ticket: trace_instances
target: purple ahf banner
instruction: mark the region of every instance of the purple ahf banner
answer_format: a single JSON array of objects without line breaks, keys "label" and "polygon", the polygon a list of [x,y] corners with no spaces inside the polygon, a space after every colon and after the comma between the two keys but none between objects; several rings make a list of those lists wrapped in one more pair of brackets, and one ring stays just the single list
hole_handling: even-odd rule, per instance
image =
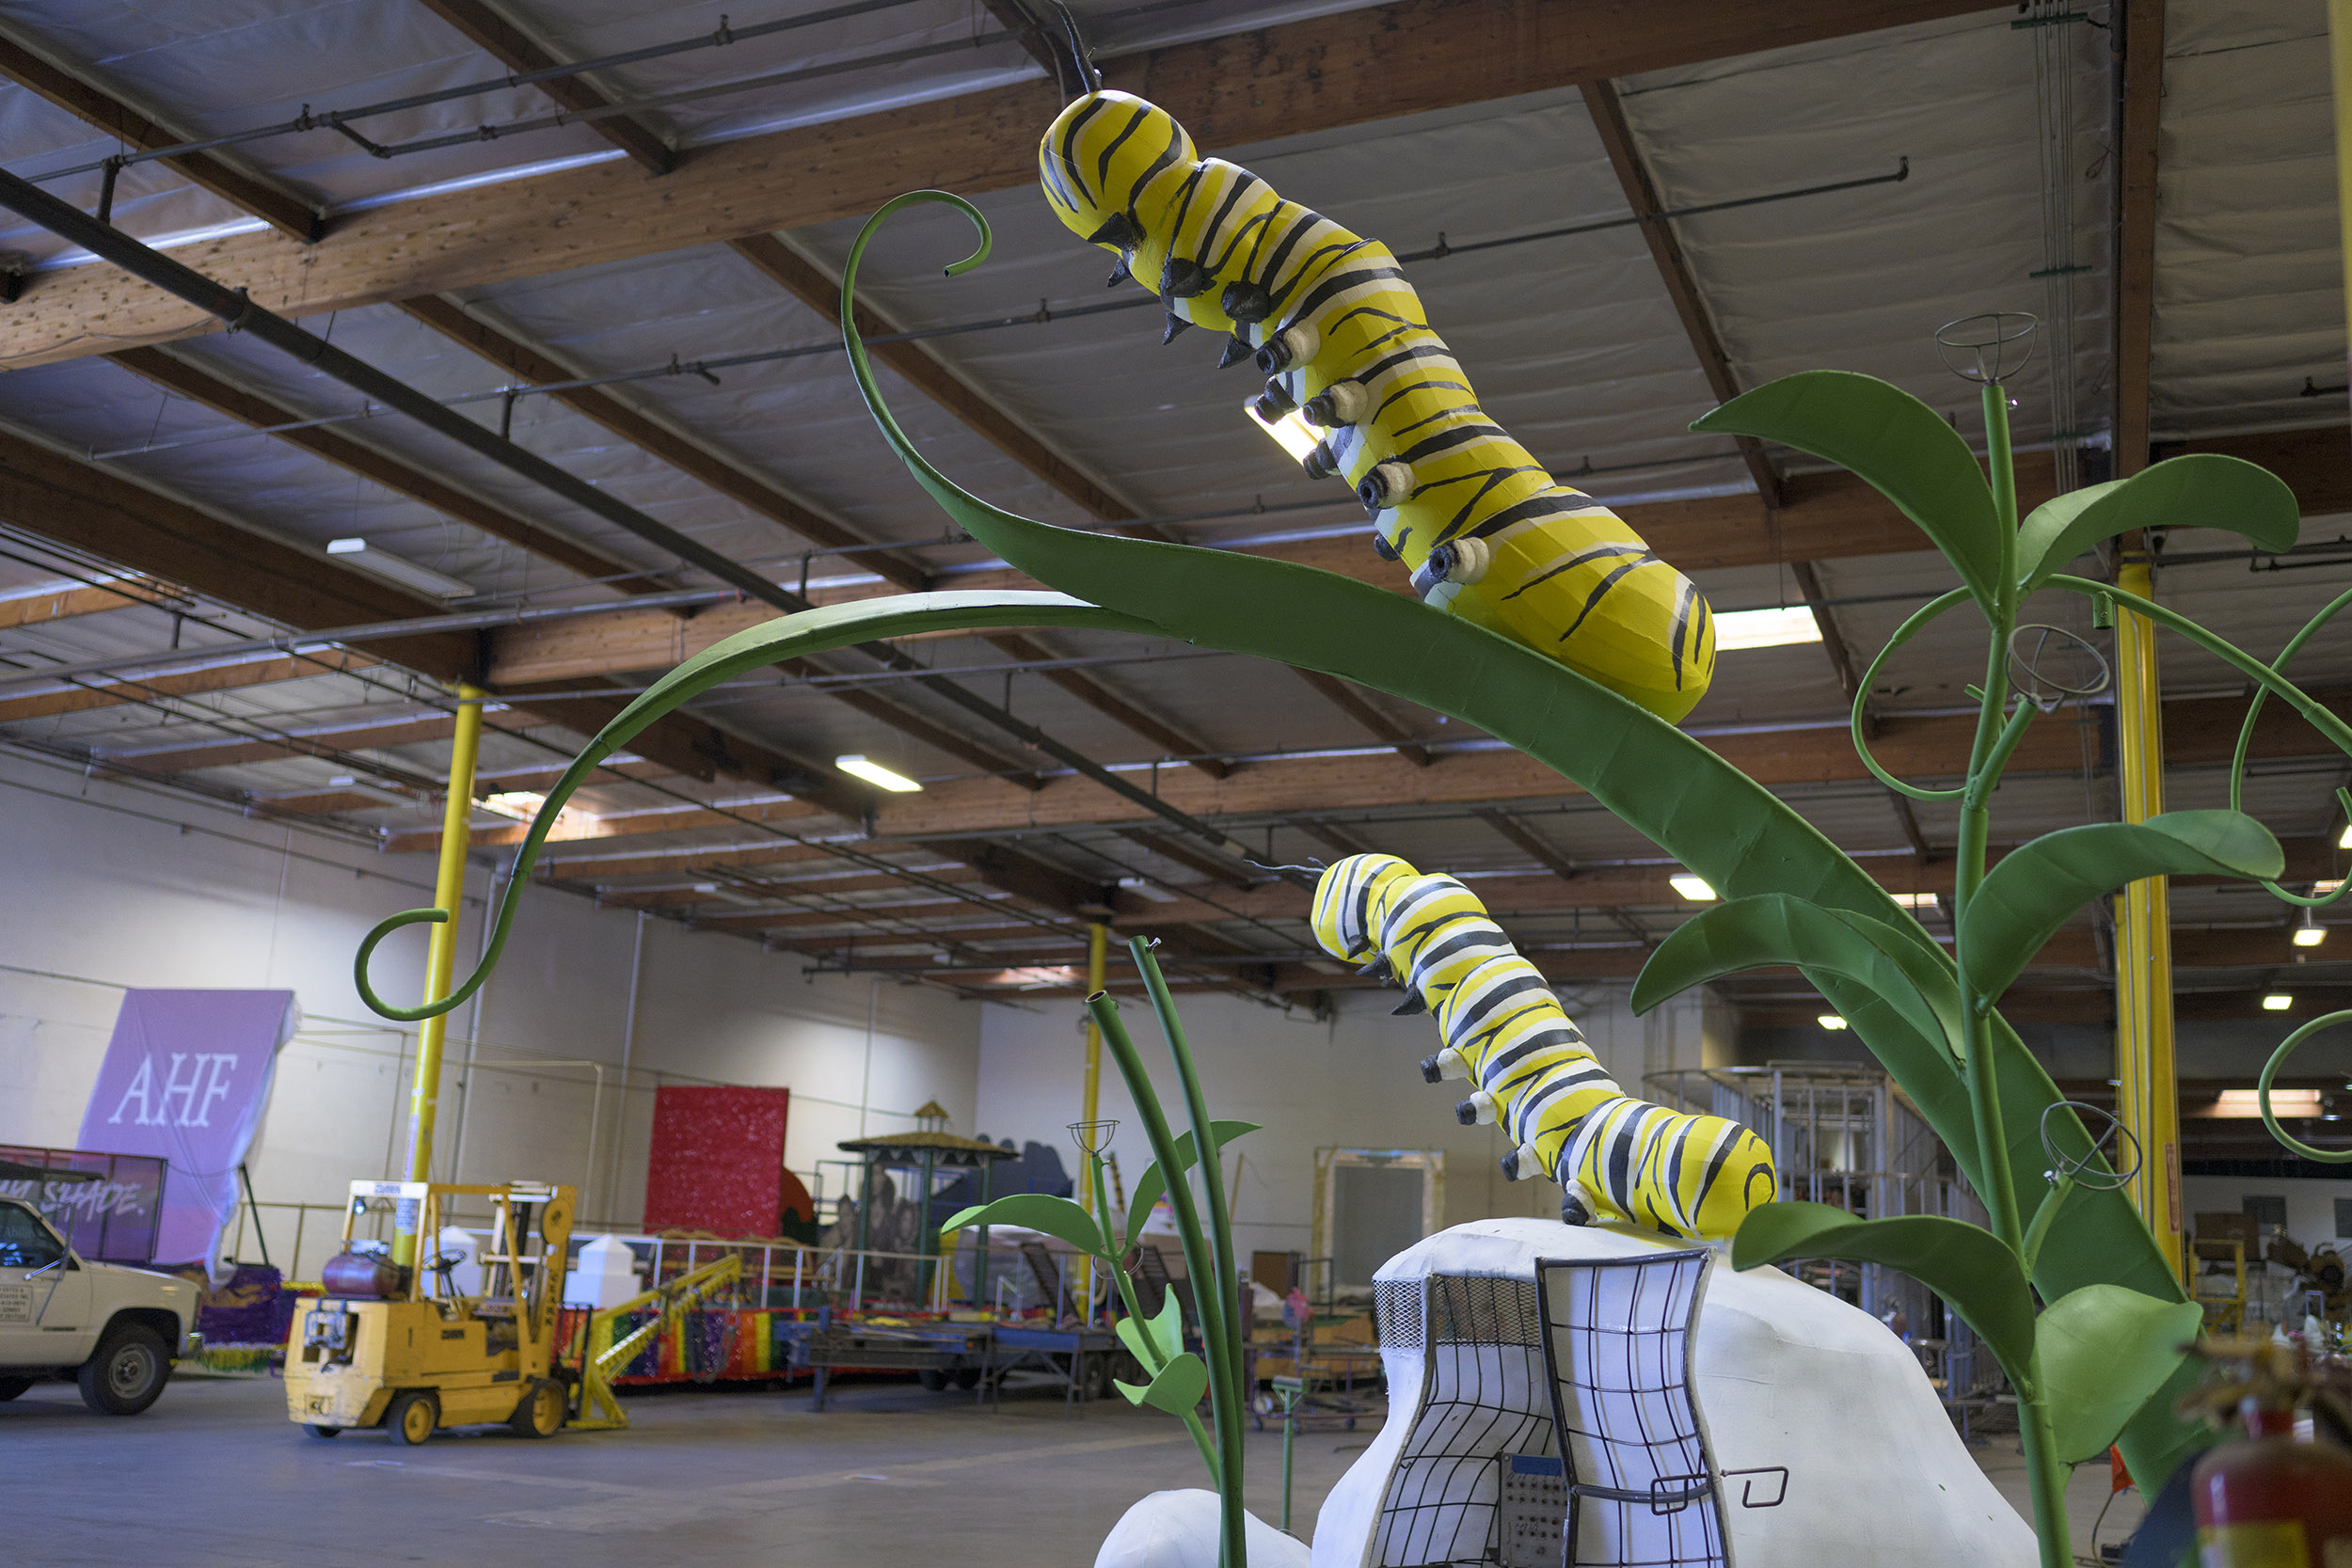
[{"label": "purple ahf banner", "polygon": [[80,1132],[79,1146],[86,1150],[161,1156],[169,1165],[154,1254],[158,1263],[199,1262],[216,1268],[217,1237],[239,1199],[237,1173],[264,1108],[278,1052],[299,1025],[300,1010],[289,990],[128,990]]}]

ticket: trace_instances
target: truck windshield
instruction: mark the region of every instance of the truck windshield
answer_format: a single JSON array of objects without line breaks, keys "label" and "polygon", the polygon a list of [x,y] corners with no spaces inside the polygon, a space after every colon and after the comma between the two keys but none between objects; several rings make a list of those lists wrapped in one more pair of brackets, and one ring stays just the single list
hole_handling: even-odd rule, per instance
[{"label": "truck windshield", "polygon": [[52,1230],[32,1211],[15,1203],[0,1203],[0,1267],[40,1268],[52,1264],[63,1258],[65,1248]]}]

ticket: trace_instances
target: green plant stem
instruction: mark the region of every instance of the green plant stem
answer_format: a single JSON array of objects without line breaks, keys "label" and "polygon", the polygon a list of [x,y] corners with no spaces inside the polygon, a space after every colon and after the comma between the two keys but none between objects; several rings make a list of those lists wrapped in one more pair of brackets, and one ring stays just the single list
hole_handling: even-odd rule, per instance
[{"label": "green plant stem", "polygon": [[[1135,1102],[1154,1156],[1164,1173],[1172,1173],[1167,1183],[1201,1328],[1216,1437],[1220,1502],[1220,1568],[1246,1568],[1240,1394],[1234,1373],[1235,1363],[1224,1351],[1225,1317],[1218,1304],[1222,1290],[1216,1277],[1189,1181],[1183,1179],[1175,1143],[1151,1080],[1109,995],[1098,991],[1086,1001]],[[1215,1148],[1204,1125],[1196,1134],[1196,1147]]]},{"label": "green plant stem", "polygon": [[[1136,1245],[1132,1237],[1122,1241],[1115,1236],[1107,1203],[1104,1161],[1101,1153],[1088,1151],[1092,1176],[1092,1192],[1100,1232],[1117,1255]],[[1213,1487],[1221,1487],[1218,1456],[1196,1411],[1184,1411],[1181,1416],[1207,1468]],[[1142,1326],[1151,1321],[1141,1312],[1130,1279],[1118,1256],[1103,1258],[1128,1315]],[[1148,1327],[1142,1327],[1136,1337],[1142,1350],[1141,1362],[1149,1384],[1169,1362],[1161,1353]]]},{"label": "green plant stem", "polygon": [[[1990,476],[1999,528],[2000,563],[1979,713],[1961,813],[1953,920],[1967,1050],[1966,1077],[1986,1189],[1982,1194],[1995,1235],[2022,1259],[2025,1238],[1991,1045],[1990,1006],[1994,998],[1977,996],[1964,953],[1959,950],[1966,910],[1985,878],[1992,794],[2034,710],[2028,704],[2005,724],[2010,649],[2017,614],[2017,504],[2006,389],[1996,381],[1981,388]],[[2056,1461],[2049,1419],[2032,1368],[2010,1370],[2020,1401],[2021,1432],[2031,1488],[2035,1527],[2043,1568],[2072,1568],[2071,1534],[2064,1506],[2064,1470]]]},{"label": "green plant stem", "polygon": [[[1142,974],[1179,1074],[1193,1122],[1205,1205],[1209,1211],[1209,1232],[1220,1291],[1219,1313],[1238,1312],[1238,1305],[1230,1292],[1237,1289],[1238,1270],[1221,1167],[1221,1148],[1216,1143],[1204,1095],[1177,1010],[1154,955],[1152,939],[1132,938],[1128,948]],[[1227,1336],[1232,1376],[1238,1387],[1242,1368],[1242,1331],[1234,1323]]]},{"label": "green plant stem", "polygon": [[[1111,1242],[1116,1255],[1135,1246],[1134,1239],[1116,1238],[1108,1207],[1105,1162],[1101,1154],[1089,1151],[1092,1175],[1091,1191],[1096,1207],[1098,1227],[1106,1242]],[[1218,1456],[1196,1411],[1186,1410],[1181,1416],[1208,1471],[1213,1488],[1221,1485]],[[1143,1325],[1151,1321],[1141,1311],[1130,1279],[1118,1256],[1104,1259],[1128,1315]],[[1146,1326],[1137,1335],[1148,1385],[1168,1363]]]}]

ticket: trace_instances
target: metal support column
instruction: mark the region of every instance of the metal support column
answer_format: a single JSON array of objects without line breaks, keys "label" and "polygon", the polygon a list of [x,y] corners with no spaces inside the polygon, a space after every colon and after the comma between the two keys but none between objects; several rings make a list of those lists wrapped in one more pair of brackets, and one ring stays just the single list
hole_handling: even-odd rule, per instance
[{"label": "metal support column", "polygon": [[[1081,1123],[1090,1124],[1098,1120],[1102,1033],[1089,1013],[1084,1027],[1085,1050],[1081,1117]],[[1090,996],[1104,990],[1108,927],[1098,921],[1088,927],[1087,994]],[[1078,1201],[1090,1214],[1095,1211],[1094,1160],[1081,1158],[1078,1174]],[[1090,1258],[1086,1264],[1085,1298],[1077,1316],[1089,1322],[1095,1285],[1094,1263]]]},{"label": "metal support column", "polygon": [[[2177,1082],[2174,1060],[2172,981],[2167,880],[2155,878],[2130,883],[2116,899],[2118,1101],[2122,1121],[2145,1154],[2126,1191],[2177,1275],[2182,1261]],[[2123,820],[2139,823],[2163,811],[2163,737],[2153,623],[2119,607],[2115,618],[2118,740]],[[2153,598],[2153,576],[2144,543],[2134,537],[2119,559],[2117,586],[2129,593]]]},{"label": "metal support column", "polygon": [[[431,927],[423,1000],[436,1003],[448,994],[452,981],[469,841],[473,789],[485,690],[461,684],[446,794],[434,904],[450,917]],[[447,1013],[438,1013],[422,1022],[411,1098],[405,1181],[429,1181]],[[414,1265],[418,1256],[418,1231],[421,1217],[417,1205],[403,1199],[396,1216],[392,1256],[396,1264]]]}]

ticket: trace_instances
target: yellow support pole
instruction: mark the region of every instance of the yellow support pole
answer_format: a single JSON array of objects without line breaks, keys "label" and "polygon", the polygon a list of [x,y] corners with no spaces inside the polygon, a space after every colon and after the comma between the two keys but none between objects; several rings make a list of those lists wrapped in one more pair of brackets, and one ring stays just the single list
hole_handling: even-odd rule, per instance
[{"label": "yellow support pole", "polygon": [[[2345,257],[2352,258],[2352,0],[2329,0],[2329,19],[2341,220]],[[2348,308],[2352,308],[2352,266],[2346,266],[2344,283]]]},{"label": "yellow support pole", "polygon": [[[472,799],[484,705],[488,693],[472,686],[460,685],[433,906],[449,912],[449,920],[431,926],[423,998],[429,1002],[443,999],[451,989],[469,838]],[[429,1181],[446,1019],[445,1012],[425,1020],[421,1027],[411,1101],[405,1181]],[[416,1262],[420,1216],[415,1205],[404,1199],[396,1215],[392,1260],[405,1266]]]},{"label": "yellow support pole", "polygon": [[[1098,1119],[1102,1034],[1089,1014],[1084,1027],[1085,1048],[1081,1120],[1089,1124]],[[1098,921],[1088,927],[1087,995],[1104,990],[1108,927]],[[1093,1162],[1082,1155],[1078,1163],[1078,1198],[1090,1214],[1094,1208]],[[1089,1259],[1086,1273],[1088,1302],[1091,1302],[1095,1281],[1094,1261]]]},{"label": "yellow support pole", "polygon": [[[2126,1191],[2177,1275],[2182,1265],[2178,1097],[2174,1054],[2172,978],[2167,880],[2156,877],[2131,883],[2116,899],[2119,1115],[2141,1149],[2140,1166]],[[2153,623],[2121,607],[2116,610],[2117,689],[2120,768],[2124,821],[2137,824],[2163,811],[2163,740]],[[2144,545],[2133,537],[2120,559],[2117,582],[2127,593],[2153,597],[2153,576]]]}]

